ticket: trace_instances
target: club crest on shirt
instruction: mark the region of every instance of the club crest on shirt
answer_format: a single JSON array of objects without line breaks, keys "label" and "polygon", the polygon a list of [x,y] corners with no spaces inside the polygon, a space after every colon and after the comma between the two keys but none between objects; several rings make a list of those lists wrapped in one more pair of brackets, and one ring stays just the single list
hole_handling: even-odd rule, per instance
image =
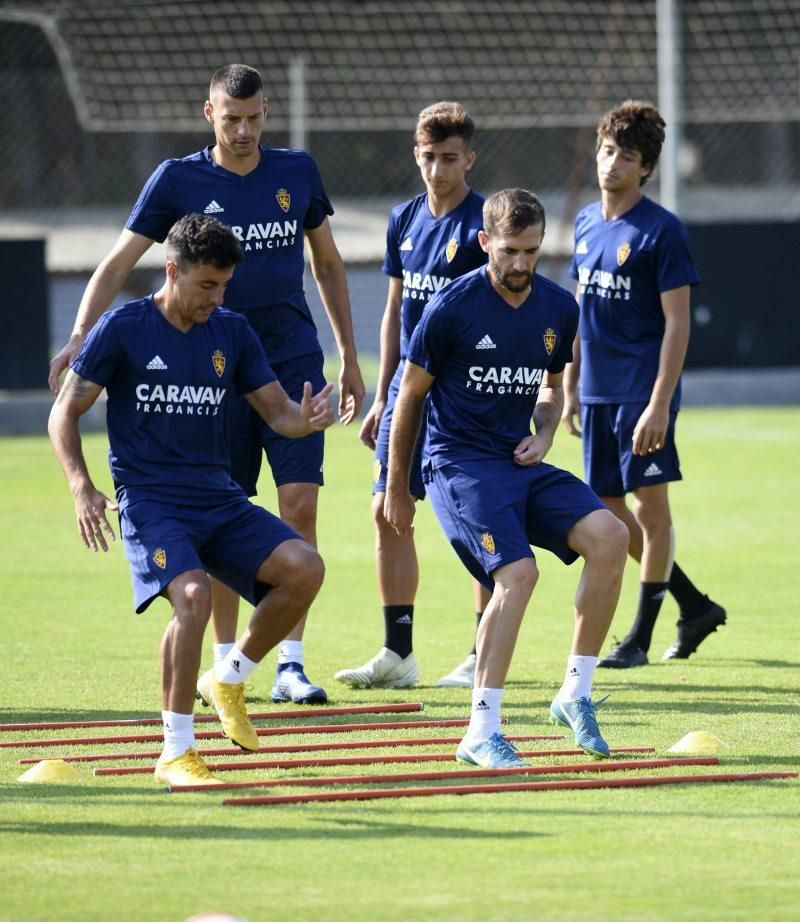
[{"label": "club crest on shirt", "polygon": [[548,355],[551,355],[555,347],[557,339],[557,336],[555,332],[552,328],[548,327],[543,334],[544,345]]},{"label": "club crest on shirt", "polygon": [[630,254],[631,250],[630,244],[626,241],[624,242],[618,247],[616,256],[618,265],[622,266],[625,262]]},{"label": "club crest on shirt", "polygon": [[153,553],[152,557],[155,564],[161,569],[165,569],[166,565],[166,551],[162,548],[157,548]]},{"label": "club crest on shirt", "polygon": [[455,256],[458,249],[458,243],[455,238],[451,238],[447,245],[445,251],[445,255],[448,263],[452,261]]},{"label": "club crest on shirt", "polygon": [[373,476],[373,482],[376,483],[379,481],[381,474],[382,468],[380,459],[375,459],[373,466],[372,472]]},{"label": "club crest on shirt", "polygon": [[481,543],[485,550],[490,554],[495,554],[495,543],[492,535],[488,532],[484,532],[481,537]]},{"label": "club crest on shirt", "polygon": [[212,360],[214,369],[219,378],[224,372],[226,364],[226,360],[224,354],[221,350],[217,349],[212,355]]},{"label": "club crest on shirt", "polygon": [[276,193],[276,199],[279,205],[284,212],[288,212],[291,204],[291,194],[284,188],[280,188]]}]

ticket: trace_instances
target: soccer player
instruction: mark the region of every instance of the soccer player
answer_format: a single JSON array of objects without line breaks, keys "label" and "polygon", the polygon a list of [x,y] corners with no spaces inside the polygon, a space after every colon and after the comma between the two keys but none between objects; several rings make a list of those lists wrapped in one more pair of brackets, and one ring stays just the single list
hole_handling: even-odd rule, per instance
[{"label": "soccer player", "polygon": [[[247,630],[216,669],[212,688],[225,734],[245,750],[256,751],[260,745],[244,706],[244,683],[252,669],[300,618],[321,587],[324,569],[317,551],[277,517],[250,502],[242,488],[231,479],[224,434],[224,407],[234,391],[242,394],[271,427],[291,439],[325,429],[333,420],[329,384],[313,397],[311,384],[305,381],[300,404],[291,400],[275,377],[255,334],[242,315],[217,309],[243,252],[230,228],[211,216],[189,215],[178,221],[167,236],[166,280],[160,291],[107,313],[88,336],[68,374],[50,415],[49,433],[74,498],[80,534],[87,548],[106,551],[115,536],[105,512],[118,509],[121,534],[132,575],[136,612],[143,612],[158,595],[168,598],[173,612],[161,645],[164,747],[155,769],[156,780],[170,784],[215,783],[194,747],[193,708],[204,631],[211,608],[210,573],[256,606]],[[109,460],[116,491],[116,504],[94,486],[82,452],[78,421],[106,388]]]},{"label": "soccer player", "polygon": [[[680,607],[677,640],[662,656],[663,660],[688,658],[705,638],[726,621],[726,611],[699,591],[674,560],[674,535],[668,496],[668,483],[681,479],[674,429],[680,404],[680,376],[688,343],[690,324],[690,288],[700,280],[689,251],[687,233],[678,218],[643,195],[641,189],[657,165],[664,138],[665,121],[650,103],[629,100],[604,115],[597,130],[596,158],[601,200],[582,210],[575,222],[575,249],[569,273],[577,280],[581,312],[580,333],[574,347],[575,359],[566,371],[563,421],[571,434],[581,437],[574,418],[580,412],[586,481],[630,530],[630,555],[641,563],[640,597],[634,623],[625,638],[598,664],[603,667],[628,668],[647,664],[653,629],[666,591],[672,594]],[[628,493],[632,494],[632,510],[625,504]]]},{"label": "soccer player", "polygon": [[[465,177],[476,159],[472,146],[475,129],[473,120],[457,102],[439,102],[421,111],[416,127],[414,155],[427,191],[394,208],[389,219],[386,253],[383,270],[389,277],[389,291],[381,328],[381,360],[375,400],[361,427],[361,440],[375,452],[372,512],[376,530],[376,568],[385,628],[385,643],[376,655],[360,668],[339,670],[335,679],[354,687],[413,687],[419,679],[419,669],[412,647],[414,603],[419,581],[419,571],[413,536],[395,533],[383,516],[390,425],[411,336],[430,297],[458,276],[486,263],[486,255],[477,241],[482,222],[483,199],[468,186]],[[473,687],[476,656],[474,648],[464,661],[435,683],[439,686]],[[418,500],[425,498],[419,448],[415,453],[410,475],[411,494]],[[473,588],[478,623],[490,595],[477,580]]]},{"label": "soccer player", "polygon": [[[215,144],[188,157],[164,161],[147,181],[115,247],[94,273],[81,303],[71,339],[51,363],[50,386],[57,393],[59,375],[73,359],[89,330],[117,295],[132,268],[155,240],[163,241],[175,220],[191,212],[213,214],[232,228],[244,251],[244,262],[226,291],[225,306],[244,315],[257,333],[281,385],[298,402],[308,379],[316,392],[324,385],[322,352],[303,290],[303,240],[308,243],[312,269],[342,358],[339,409],[341,423],[349,424],[359,411],[365,391],[357,361],[344,266],[332,236],[328,217],[333,211],[312,158],[303,151],[270,148],[258,144],[268,110],[260,74],[246,65],[232,64],[213,74],[203,114],[214,130]],[[315,547],[318,488],[323,482],[323,433],[315,432],[303,440],[288,439],[265,424],[244,400],[232,400],[227,412],[232,477],[249,495],[254,497],[264,448],[277,486],[280,517]],[[274,700],[325,704],[328,695],[305,676],[302,640],[305,615],[279,648],[278,671],[271,695]],[[214,661],[223,660],[235,640],[239,599],[229,588],[213,580]],[[204,703],[210,703],[211,671],[201,677],[198,692]]]},{"label": "soccer player", "polygon": [[455,756],[462,762],[493,768],[525,764],[500,731],[500,710],[503,688],[524,612],[539,575],[530,545],[549,549],[568,564],[582,555],[585,563],[575,598],[575,629],[564,682],[550,706],[551,719],[572,729],[579,746],[601,758],[610,753],[597,725],[591,691],[594,669],[618,599],[627,550],[628,532],[585,483],[571,474],[543,462],[558,426],[563,402],[562,377],[578,325],[578,308],[572,295],[535,273],[545,229],[545,212],[538,198],[522,189],[508,189],[491,196],[484,204],[480,243],[488,255],[488,265],[459,278],[432,299],[412,337],[392,423],[384,517],[402,535],[410,535],[415,508],[407,480],[424,407],[427,419],[422,468],[433,509],[448,539],[468,571],[493,593],[478,630],[477,661],[470,724]]}]

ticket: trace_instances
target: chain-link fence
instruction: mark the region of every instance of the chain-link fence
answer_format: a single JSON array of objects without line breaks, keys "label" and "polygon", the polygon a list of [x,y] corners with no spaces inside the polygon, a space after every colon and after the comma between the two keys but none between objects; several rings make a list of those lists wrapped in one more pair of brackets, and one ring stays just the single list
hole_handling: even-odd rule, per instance
[{"label": "chain-link fence", "polygon": [[[292,104],[291,62],[303,58],[308,149],[316,156],[333,202],[357,201],[383,209],[420,191],[419,176],[411,156],[411,134],[418,110],[438,99],[459,99],[476,117],[478,161],[471,180],[481,192],[516,184],[534,188],[545,197],[551,214],[568,224],[576,208],[594,195],[593,128],[601,111],[629,96],[658,100],[655,0],[541,0],[534,2],[431,0],[421,3],[213,0],[114,2],[0,0],[0,71],[5,89],[5,168],[0,174],[0,208],[16,210],[130,206],[151,169],[165,157],[185,155],[209,142],[201,110],[210,74],[225,63],[241,60],[262,70],[272,103],[264,140],[275,146],[288,146]],[[800,217],[800,3],[796,0],[695,0],[676,4],[684,112],[679,159],[683,188],[680,211],[687,220]]]}]

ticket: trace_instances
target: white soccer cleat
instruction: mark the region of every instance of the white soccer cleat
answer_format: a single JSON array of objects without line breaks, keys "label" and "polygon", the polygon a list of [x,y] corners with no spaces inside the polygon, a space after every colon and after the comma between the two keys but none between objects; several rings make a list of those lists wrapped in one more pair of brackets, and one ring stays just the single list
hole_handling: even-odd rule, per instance
[{"label": "white soccer cleat", "polygon": [[405,658],[383,646],[380,651],[370,660],[360,668],[339,670],[335,675],[335,679],[339,682],[354,688],[380,687],[385,688],[413,688],[419,680],[419,669],[413,652]]},{"label": "white soccer cleat", "polygon": [[466,659],[449,673],[435,682],[435,686],[440,687],[448,687],[473,688],[477,658],[476,654],[469,654]]}]

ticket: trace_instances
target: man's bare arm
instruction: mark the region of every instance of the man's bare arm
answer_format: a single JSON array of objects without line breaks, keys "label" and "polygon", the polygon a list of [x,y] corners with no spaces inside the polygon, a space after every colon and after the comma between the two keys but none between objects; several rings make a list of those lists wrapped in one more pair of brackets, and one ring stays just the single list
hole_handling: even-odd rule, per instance
[{"label": "man's bare arm", "polygon": [[96,552],[99,546],[103,551],[109,550],[104,534],[111,540],[115,540],[114,531],[106,517],[106,512],[116,510],[117,505],[95,488],[90,476],[83,453],[79,427],[79,418],[90,409],[102,391],[102,387],[81,377],[70,369],[51,411],[48,423],[48,432],[59,462],[65,474],[73,497],[80,536],[85,546]]},{"label": "man's bare arm", "polygon": [[329,219],[325,218],[321,225],[305,232],[310,254],[311,269],[317,284],[322,302],[328,316],[336,341],[342,364],[339,379],[339,416],[342,423],[347,425],[358,415],[365,395],[365,389],[357,359],[348,289],[344,264],[332,236]]},{"label": "man's bare arm", "polygon": [[131,270],[155,241],[125,229],[112,250],[94,272],[83,295],[69,341],[51,361],[48,383],[53,394],[58,394],[60,374],[71,364],[81,347],[86,336],[103,313],[119,294]]},{"label": "man's bare arm", "polygon": [[658,372],[648,405],[637,422],[633,437],[633,452],[639,456],[658,450],[663,446],[669,422],[669,407],[682,370],[688,346],[690,327],[690,289],[688,285],[661,293],[661,304],[665,319],[665,329],[660,350]]},{"label": "man's bare arm", "polygon": [[375,449],[381,417],[387,402],[389,387],[400,359],[402,279],[393,277],[389,280],[389,290],[380,329],[380,363],[374,403],[365,418],[360,431],[361,441],[371,449]]},{"label": "man's bare arm", "polygon": [[563,373],[554,374],[547,371],[544,377],[533,413],[534,434],[528,436],[521,441],[514,451],[514,461],[523,466],[534,466],[542,461],[551,448],[556,430],[561,419],[564,404]]},{"label": "man's bare arm", "polygon": [[281,435],[292,438],[302,437],[329,427],[334,420],[333,408],[328,398],[333,388],[333,384],[329,383],[316,395],[311,395],[312,388],[310,382],[305,382],[303,398],[299,404],[290,399],[279,382],[274,381],[244,396],[269,426]]},{"label": "man's bare arm", "polygon": [[413,533],[412,525],[415,509],[415,504],[409,493],[409,475],[413,454],[420,428],[425,399],[435,379],[422,367],[407,361],[393,414],[390,438],[386,494],[384,502],[384,517],[399,535],[408,536]]}]

